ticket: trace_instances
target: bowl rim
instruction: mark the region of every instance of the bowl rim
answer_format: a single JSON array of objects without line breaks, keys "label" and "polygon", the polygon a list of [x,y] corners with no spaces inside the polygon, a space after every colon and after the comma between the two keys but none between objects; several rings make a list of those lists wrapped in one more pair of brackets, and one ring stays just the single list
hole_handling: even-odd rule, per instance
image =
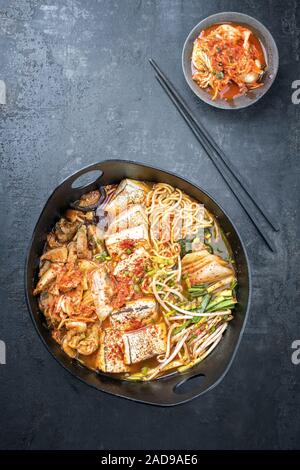
[{"label": "bowl rim", "polygon": [[[266,26],[254,17],[244,13],[231,11],[225,11],[223,12],[219,12],[208,16],[204,18],[194,26],[185,39],[182,51],[181,59],[183,74],[188,85],[195,95],[204,102],[218,109],[231,110],[233,111],[246,108],[258,102],[267,92],[271,87],[275,80],[278,72],[279,64],[279,54],[277,46],[272,34]],[[201,29],[204,22],[217,22],[227,15],[235,17],[231,19],[223,20],[224,21],[232,22],[239,21],[248,26],[256,28],[258,31],[262,31],[269,42],[273,53],[273,58],[274,69],[272,77],[267,85],[266,84],[263,88],[262,94],[243,104],[240,104],[236,106],[229,106],[226,100],[212,101],[208,93],[196,86],[189,76],[185,62],[185,56],[186,50],[193,36],[200,32]],[[207,97],[200,91],[207,93]]]},{"label": "bowl rim", "polygon": [[[238,351],[246,326],[249,316],[253,293],[252,276],[252,271],[246,247],[236,226],[221,205],[205,190],[190,180],[180,176],[176,173],[163,168],[132,160],[112,159],[105,159],[88,165],[79,169],[60,181],[47,198],[37,219],[35,224],[27,247],[24,268],[24,286],[27,309],[29,311],[30,317],[38,336],[42,342],[46,349],[59,365],[65,369],[69,374],[86,385],[104,393],[121,398],[146,405],[162,407],[169,407],[182,405],[206,393],[216,387],[224,378],[230,369]],[[233,228],[241,246],[246,263],[248,287],[248,294],[247,303],[244,310],[244,319],[230,358],[225,368],[217,380],[206,389],[185,399],[179,400],[175,403],[163,403],[153,402],[129,396],[125,394],[108,391],[86,380],[73,371],[57,357],[51,347],[47,344],[46,340],[40,330],[34,316],[29,296],[28,277],[29,263],[34,240],[36,235],[37,229],[45,209],[57,189],[67,182],[89,170],[92,171],[98,166],[102,164],[111,164],[109,163],[136,165],[159,171],[166,174],[180,179],[187,183],[206,195],[221,211]],[[106,377],[105,373],[98,373],[101,377]],[[84,185],[81,189],[85,189]]]}]

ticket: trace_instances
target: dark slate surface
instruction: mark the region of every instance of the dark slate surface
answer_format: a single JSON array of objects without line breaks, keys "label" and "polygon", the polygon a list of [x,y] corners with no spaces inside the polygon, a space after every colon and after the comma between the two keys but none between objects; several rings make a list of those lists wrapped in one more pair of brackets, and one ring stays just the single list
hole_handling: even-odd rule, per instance
[{"label": "dark slate surface", "polygon": [[[300,338],[300,324],[296,290],[299,286],[297,257],[299,230],[297,224],[300,132],[299,123],[300,106],[291,103],[291,82],[299,78],[300,6],[297,1],[181,1],[177,0],[151,1],[83,1],[67,0],[37,1],[0,1],[0,45],[1,59],[0,78],[7,83],[7,106],[0,106],[1,146],[1,296],[0,339],[7,343],[7,366],[0,365],[0,447],[8,449],[87,449],[204,448],[299,448],[300,422],[300,368],[291,364],[291,342]],[[250,316],[244,337],[232,368],[221,384],[203,397],[183,406],[164,409],[137,404],[95,391],[69,375],[48,354],[34,330],[24,301],[23,272],[25,253],[36,220],[49,194],[62,179],[81,167],[98,160],[115,157],[160,165],[194,181],[215,196],[237,223],[249,252],[253,273],[254,292]],[[237,112],[219,111],[197,100],[184,82],[180,61],[182,45],[189,31],[202,18],[217,11],[242,11],[259,19],[271,30],[279,47],[281,66],[276,82],[264,98],[253,107]],[[146,60],[152,55],[180,89],[196,113],[235,164],[252,185],[258,196],[278,216],[282,230],[274,238],[277,249],[275,256],[269,252],[196,141],[156,82]]]}]

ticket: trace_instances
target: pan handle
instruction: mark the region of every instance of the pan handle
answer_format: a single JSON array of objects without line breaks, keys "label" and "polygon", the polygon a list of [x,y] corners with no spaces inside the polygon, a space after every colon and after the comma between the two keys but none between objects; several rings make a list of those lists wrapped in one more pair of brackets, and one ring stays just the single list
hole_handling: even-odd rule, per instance
[{"label": "pan handle", "polygon": [[[72,191],[83,191],[81,190],[87,191],[92,188],[96,185],[100,185],[100,181],[104,173],[104,169],[101,163],[96,163],[81,169],[69,177],[60,184],[63,186],[67,189],[67,188]],[[84,176],[88,176],[89,172],[93,177],[86,182],[84,180]],[[93,175],[93,173],[97,173],[97,175]]]},{"label": "pan handle", "polygon": [[154,393],[160,398],[153,400],[153,394],[149,401],[161,405],[170,406],[180,404],[188,401],[200,395],[213,385],[215,381],[210,379],[211,378],[202,371],[194,372],[191,371],[163,378],[152,384],[147,384],[158,389]]},{"label": "pan handle", "polygon": [[181,396],[186,395],[195,395],[195,393],[199,393],[204,388],[206,388],[206,383],[204,382],[207,382],[205,374],[201,373],[198,373],[198,374],[190,376],[185,377],[176,384],[173,388],[173,392],[176,394]]},{"label": "pan handle", "polygon": [[208,377],[202,372],[189,374],[185,376],[177,378],[176,383],[172,385],[171,390],[169,388],[170,396],[170,401],[174,404],[178,404],[183,403],[189,401],[194,398],[199,396],[209,388],[210,388],[212,384]]}]

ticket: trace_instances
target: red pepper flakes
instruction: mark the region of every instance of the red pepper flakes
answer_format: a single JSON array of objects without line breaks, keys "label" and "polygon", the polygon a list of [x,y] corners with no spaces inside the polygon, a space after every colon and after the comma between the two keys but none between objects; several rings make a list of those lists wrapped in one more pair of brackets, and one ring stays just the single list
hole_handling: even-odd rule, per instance
[{"label": "red pepper flakes", "polygon": [[125,328],[126,333],[128,331],[133,331],[138,329],[144,326],[142,322],[140,320],[134,319],[136,320],[131,320],[126,329]]},{"label": "red pepper flakes", "polygon": [[136,243],[135,241],[130,239],[128,239],[120,241],[119,246],[124,250],[129,249],[133,250],[136,245]]},{"label": "red pepper flakes", "polygon": [[123,358],[124,352],[122,346],[119,344],[114,344],[109,351],[107,356],[109,360],[110,359],[113,360],[119,358],[117,359],[121,359]]}]

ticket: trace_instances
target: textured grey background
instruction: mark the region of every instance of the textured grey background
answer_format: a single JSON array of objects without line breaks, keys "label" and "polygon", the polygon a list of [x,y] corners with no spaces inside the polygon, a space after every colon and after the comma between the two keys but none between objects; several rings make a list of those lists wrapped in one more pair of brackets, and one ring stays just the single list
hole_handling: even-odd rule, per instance
[{"label": "textured grey background", "polygon": [[[55,449],[220,448],[300,448],[300,367],[291,364],[291,342],[300,338],[299,299],[295,298],[298,285],[299,244],[298,193],[300,130],[299,123],[300,107],[291,103],[291,82],[299,78],[300,4],[296,1],[229,1],[205,0],[120,1],[105,0],[17,1],[0,1],[0,78],[7,83],[7,105],[0,108],[1,193],[0,197],[1,283],[0,339],[7,343],[7,365],[0,367],[0,447],[8,449]],[[49,194],[62,179],[81,167],[98,160],[115,157],[155,164],[189,178],[214,195],[237,223],[249,252],[253,272],[254,292],[249,321],[238,353],[230,372],[216,389],[188,404],[170,409],[163,409],[133,403],[97,392],[73,378],[52,359],[37,336],[26,308],[23,289],[23,269],[26,250],[35,222]],[[214,12],[227,11],[242,11],[262,21],[271,31],[279,47],[281,67],[275,84],[260,102],[248,109],[232,112],[217,110],[197,100],[184,82],[180,58],[184,40],[191,28],[202,18]],[[278,253],[271,255],[202,150],[155,80],[146,58],[152,55],[180,89],[190,105],[271,211],[278,215],[282,231],[274,237]]]}]

